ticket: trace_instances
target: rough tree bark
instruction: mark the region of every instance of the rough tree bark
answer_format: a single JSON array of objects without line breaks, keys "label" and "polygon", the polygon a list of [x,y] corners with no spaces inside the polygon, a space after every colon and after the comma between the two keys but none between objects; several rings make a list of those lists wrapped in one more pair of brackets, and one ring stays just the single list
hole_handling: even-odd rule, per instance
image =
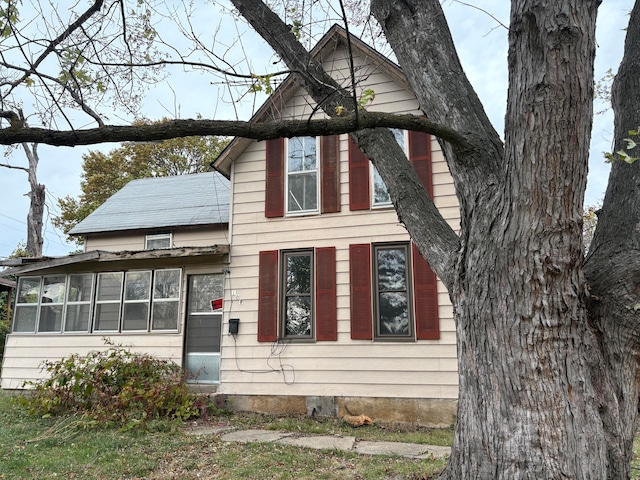
[{"label": "rough tree bark", "polygon": [[22,145],[28,160],[28,177],[30,188],[29,195],[30,201],[30,206],[27,218],[27,252],[32,257],[42,257],[43,238],[42,234],[43,228],[43,221],[45,201],[45,186],[38,183],[37,176],[37,169],[39,161],[39,157],[37,149],[38,145],[34,144],[30,145],[26,143],[22,143]]}]

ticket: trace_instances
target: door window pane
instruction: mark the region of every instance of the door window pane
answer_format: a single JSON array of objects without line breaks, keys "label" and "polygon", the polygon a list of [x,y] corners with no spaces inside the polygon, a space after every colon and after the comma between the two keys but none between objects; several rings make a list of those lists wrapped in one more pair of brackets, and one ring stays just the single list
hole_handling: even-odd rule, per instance
[{"label": "door window pane", "polygon": [[211,312],[211,300],[218,299],[223,297],[223,274],[212,274],[210,275],[195,275],[190,277],[189,288],[189,306],[190,312]]}]

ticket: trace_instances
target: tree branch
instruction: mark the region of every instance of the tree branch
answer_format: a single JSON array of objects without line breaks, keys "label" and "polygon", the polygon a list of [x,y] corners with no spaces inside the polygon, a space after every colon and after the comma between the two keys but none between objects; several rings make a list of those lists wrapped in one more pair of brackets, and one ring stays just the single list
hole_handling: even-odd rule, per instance
[{"label": "tree branch", "polygon": [[[337,117],[332,119],[278,121],[260,124],[244,121],[202,120],[187,119],[167,121],[148,125],[108,126],[98,128],[62,131],[39,128],[19,128],[11,127],[0,130],[0,145],[8,145],[26,142],[62,146],[90,145],[104,142],[155,141],[187,136],[215,135],[226,136],[237,136],[259,140],[306,135],[315,136],[349,133],[363,128],[387,127],[426,132],[444,138],[450,142],[464,146],[467,140],[454,131],[421,117],[412,115],[399,115],[375,112],[361,112],[358,118],[353,115]],[[0,117],[9,118],[13,112],[0,112]]]},{"label": "tree branch", "polygon": [[0,163],[0,167],[4,167],[5,168],[22,170],[28,173],[29,173],[29,169],[25,167],[10,165],[11,164]]}]

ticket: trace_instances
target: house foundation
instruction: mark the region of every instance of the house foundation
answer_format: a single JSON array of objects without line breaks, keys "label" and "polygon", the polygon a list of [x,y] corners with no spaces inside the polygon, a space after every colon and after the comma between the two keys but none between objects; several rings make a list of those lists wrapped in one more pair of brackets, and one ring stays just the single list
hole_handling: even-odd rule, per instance
[{"label": "house foundation", "polygon": [[357,415],[364,414],[368,416],[375,422],[408,423],[435,428],[441,428],[448,427],[454,424],[457,410],[457,399],[430,399],[371,397],[305,396],[251,395],[219,395],[225,398],[222,403],[216,399],[216,404],[222,404],[233,412],[251,412],[276,415],[307,415],[317,417],[340,417],[344,415]]}]

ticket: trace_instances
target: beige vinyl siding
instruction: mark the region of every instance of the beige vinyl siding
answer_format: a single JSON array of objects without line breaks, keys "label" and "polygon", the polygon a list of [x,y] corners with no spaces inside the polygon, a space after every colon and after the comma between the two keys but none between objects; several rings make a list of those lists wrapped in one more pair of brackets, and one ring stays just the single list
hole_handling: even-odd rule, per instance
[{"label": "beige vinyl siding", "polygon": [[123,334],[111,335],[89,334],[22,335],[12,334],[7,337],[2,368],[2,381],[1,388],[6,389],[16,389],[23,388],[24,381],[33,381],[44,377],[47,373],[42,371],[43,361],[56,361],[73,354],[85,355],[92,351],[104,350],[110,348],[104,344],[103,338],[110,337],[115,343],[131,347],[131,351],[146,353],[182,364],[182,335],[178,333],[162,333],[160,334]]},{"label": "beige vinyl siding", "polygon": [[137,250],[144,250],[145,246],[145,234],[128,234],[120,233],[113,235],[98,235],[85,237],[85,251],[98,250],[112,251]]},{"label": "beige vinyl siding", "polygon": [[[349,206],[348,142],[345,134],[340,140],[340,173],[341,211],[337,213],[267,219],[264,215],[265,185],[265,142],[253,142],[233,164],[233,241],[230,260],[230,277],[226,285],[225,325],[230,317],[241,319],[237,338],[226,335],[227,325],[223,326],[223,336],[220,392],[230,394],[283,395],[322,395],[423,398],[457,398],[457,367],[454,323],[451,305],[445,287],[439,282],[438,293],[441,339],[399,343],[350,340],[349,244],[408,241],[409,237],[393,209],[350,212]],[[274,345],[257,342],[258,270],[259,251],[321,247],[336,246],[338,341],[307,344],[285,343]],[[366,108],[379,111],[420,113],[415,98],[379,69],[368,67],[357,72],[376,93],[375,101]],[[434,139],[432,147],[434,195],[436,204],[452,227],[457,229],[459,224],[458,206],[450,175],[438,144]],[[279,109],[283,117],[304,118],[312,112],[307,96],[298,95],[284,108]],[[341,55],[327,60],[340,68],[340,78],[348,78],[348,71]]]},{"label": "beige vinyl siding", "polygon": [[[224,226],[215,228],[197,228],[186,230],[177,230],[172,233],[172,247],[196,247],[218,245],[225,245],[229,243],[227,230]],[[133,234],[121,233],[110,235],[103,235],[87,236],[85,246],[85,251],[98,250],[114,251],[133,250],[145,250],[145,233],[138,233]]]}]

